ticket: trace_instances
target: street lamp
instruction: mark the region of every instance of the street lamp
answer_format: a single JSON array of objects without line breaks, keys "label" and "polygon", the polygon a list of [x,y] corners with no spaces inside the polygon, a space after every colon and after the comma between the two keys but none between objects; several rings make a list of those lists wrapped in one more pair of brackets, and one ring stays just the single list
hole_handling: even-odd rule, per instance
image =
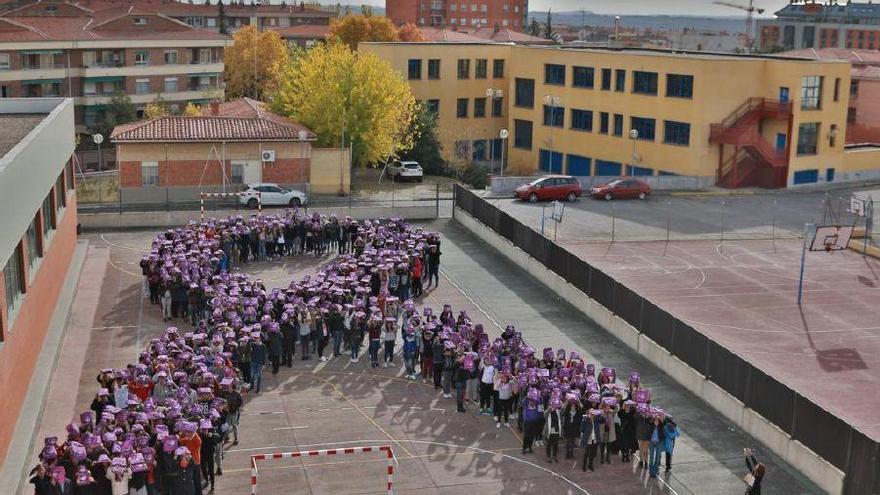
[{"label": "street lamp", "polygon": [[561,103],[561,96],[549,95],[544,95],[543,100],[545,106],[549,108],[549,119],[547,123],[550,128],[549,132],[548,145],[550,151],[548,168],[550,172],[553,172],[553,152],[554,154],[553,129],[555,126],[555,109],[560,107]]},{"label": "street lamp", "polygon": [[501,150],[500,176],[503,177],[504,175],[504,164],[505,166],[504,157],[504,153],[506,145],[506,141],[509,135],[509,131],[505,128],[500,130],[499,135],[502,143]]},{"label": "street lamp", "polygon": [[[490,107],[489,111],[492,112],[492,117],[501,117],[501,115],[495,115],[494,108],[494,104],[496,100],[500,100],[503,96],[503,90],[499,89],[488,88],[485,93]],[[494,174],[494,164],[495,158],[494,149],[494,145],[490,141],[490,160],[492,164],[492,170]],[[502,165],[503,168],[503,162]]]},{"label": "street lamp", "polygon": [[[635,171],[636,164],[639,160],[636,150],[636,143],[639,138],[639,131],[636,129],[630,129],[629,136],[632,141],[632,164],[631,166],[634,173]],[[623,176],[627,176],[626,170],[624,170]]]},{"label": "street lamp", "polygon": [[92,137],[93,142],[97,145],[98,151],[98,172],[99,180],[97,181],[98,185],[98,189],[99,203],[102,202],[102,188],[100,178],[100,174],[102,167],[102,158],[101,145],[104,139],[103,135],[99,133],[95,133]]},{"label": "street lamp", "polygon": [[308,137],[308,132],[305,130],[299,130],[297,135],[300,142],[301,156],[300,170],[301,168],[300,179],[300,183],[305,191],[307,189],[304,176],[305,166],[305,142]]}]

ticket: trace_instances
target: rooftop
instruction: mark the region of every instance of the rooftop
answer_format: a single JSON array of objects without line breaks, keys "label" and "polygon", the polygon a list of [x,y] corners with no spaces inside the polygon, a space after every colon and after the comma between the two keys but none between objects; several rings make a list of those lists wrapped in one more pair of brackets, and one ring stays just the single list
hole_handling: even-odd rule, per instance
[{"label": "rooftop", "polygon": [[44,120],[48,113],[10,113],[6,114],[0,113],[0,159],[4,156],[34,129],[38,124]]},{"label": "rooftop", "polygon": [[284,27],[274,27],[270,28],[279,33],[282,38],[297,38],[322,39],[326,37],[330,30],[330,25],[301,24],[299,25]]},{"label": "rooftop", "polygon": [[815,60],[837,60],[848,61],[854,64],[876,65],[880,65],[880,51],[876,50],[836,48],[825,48],[815,49],[812,48],[808,49],[802,49],[783,52],[782,55],[792,57],[798,57],[807,58]]},{"label": "rooftop", "polygon": [[308,135],[307,140],[315,140],[317,136],[305,126],[287,118],[268,111],[263,103],[246,98],[224,103],[208,105],[203,109],[203,116],[165,116],[118,126],[113,131],[110,137],[113,142],[119,143],[130,142],[184,142],[299,141],[299,131],[306,131]]},{"label": "rooftop", "polygon": [[816,19],[846,19],[859,20],[869,18],[880,19],[880,4],[866,3],[857,3],[854,2],[846,4],[799,3],[786,5],[785,7],[775,13],[777,17],[793,19],[813,20]]}]

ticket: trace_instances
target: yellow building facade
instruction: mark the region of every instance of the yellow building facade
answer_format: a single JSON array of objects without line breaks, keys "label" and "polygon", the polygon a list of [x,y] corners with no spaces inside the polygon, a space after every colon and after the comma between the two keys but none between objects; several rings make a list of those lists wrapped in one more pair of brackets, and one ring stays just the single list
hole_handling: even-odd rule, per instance
[{"label": "yellow building facade", "polygon": [[[430,43],[364,43],[359,49],[377,53],[408,79],[416,98],[436,108],[444,158],[453,161],[468,160],[487,163],[495,172],[503,152],[507,175],[532,175],[551,172],[583,176],[672,175],[708,177],[728,187],[754,186],[773,187],[830,181],[844,173],[851,176],[867,160],[845,160],[844,141],[850,81],[849,63],[766,56],[745,56],[661,51],[590,49],[492,44]],[[491,88],[495,106],[488,102],[485,113],[476,108]],[[509,130],[509,139],[499,139],[501,129]]]}]

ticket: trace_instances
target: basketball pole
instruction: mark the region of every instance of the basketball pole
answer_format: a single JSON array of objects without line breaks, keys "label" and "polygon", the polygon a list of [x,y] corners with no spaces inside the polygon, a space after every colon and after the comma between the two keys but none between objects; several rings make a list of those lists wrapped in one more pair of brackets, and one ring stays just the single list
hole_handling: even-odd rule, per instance
[{"label": "basketball pole", "polygon": [[815,228],[815,224],[805,224],[804,233],[804,240],[802,248],[800,270],[798,288],[797,304],[800,306],[802,302],[803,290],[803,284],[805,268],[805,260],[807,248],[810,241],[810,232]]}]

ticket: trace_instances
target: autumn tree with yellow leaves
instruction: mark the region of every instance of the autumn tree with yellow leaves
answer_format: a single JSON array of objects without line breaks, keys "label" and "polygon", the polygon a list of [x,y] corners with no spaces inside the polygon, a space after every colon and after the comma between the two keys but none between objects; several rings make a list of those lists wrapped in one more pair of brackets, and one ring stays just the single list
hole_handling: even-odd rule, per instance
[{"label": "autumn tree with yellow leaves", "polygon": [[339,19],[332,20],[330,30],[326,39],[331,42],[342,42],[352,50],[356,50],[359,42],[379,42],[398,41],[398,30],[389,18],[362,14],[360,15],[347,15]]},{"label": "autumn tree with yellow leaves", "polygon": [[277,91],[281,83],[281,78],[285,71],[289,60],[287,45],[277,32],[270,30],[258,31],[255,26],[249,25],[238,30],[233,37],[233,45],[224,50],[225,78],[225,93],[228,101],[246,96],[258,100],[268,97]]},{"label": "autumn tree with yellow leaves", "polygon": [[374,54],[352,51],[344,43],[329,43],[294,52],[280,88],[273,99],[272,106],[276,112],[302,123],[318,135],[318,146],[340,147],[353,146],[354,163],[358,165],[381,162],[412,147],[414,136],[408,131],[417,105],[406,81],[389,63]]},{"label": "autumn tree with yellow leaves", "polygon": [[423,42],[428,40],[418,26],[412,23],[406,23],[398,29],[398,40],[402,42]]}]

